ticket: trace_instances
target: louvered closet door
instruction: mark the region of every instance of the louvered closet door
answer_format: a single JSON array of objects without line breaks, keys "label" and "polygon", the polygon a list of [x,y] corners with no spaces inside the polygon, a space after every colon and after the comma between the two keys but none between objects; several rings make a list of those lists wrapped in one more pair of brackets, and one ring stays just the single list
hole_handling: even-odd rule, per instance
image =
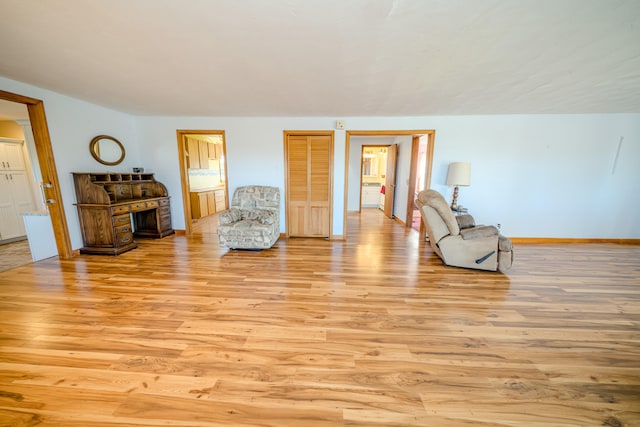
[{"label": "louvered closet door", "polygon": [[307,217],[306,213],[307,209],[309,194],[309,157],[307,140],[307,136],[289,136],[288,141],[288,200],[288,205],[287,209],[288,219],[288,234],[291,236],[306,236],[306,231],[305,223]]},{"label": "louvered closet door", "polygon": [[288,135],[286,140],[287,164],[287,219],[288,235],[294,237],[330,237],[331,199],[331,183],[332,135]]}]

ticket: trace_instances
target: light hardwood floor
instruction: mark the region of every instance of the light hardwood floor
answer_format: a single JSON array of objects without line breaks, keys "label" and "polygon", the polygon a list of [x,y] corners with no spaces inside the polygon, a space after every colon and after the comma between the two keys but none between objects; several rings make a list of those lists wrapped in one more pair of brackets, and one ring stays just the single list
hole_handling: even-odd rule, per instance
[{"label": "light hardwood floor", "polygon": [[160,240],[141,240],[139,248],[116,257],[83,255],[64,262],[53,258],[0,273],[0,426],[146,426],[639,426],[640,418],[640,247],[608,244],[516,245],[515,266],[506,275],[445,267],[413,230],[408,230],[374,210],[349,217],[349,234],[346,242],[315,239],[280,240],[271,251],[229,251],[219,247],[215,234],[208,229],[192,237],[173,236]]}]

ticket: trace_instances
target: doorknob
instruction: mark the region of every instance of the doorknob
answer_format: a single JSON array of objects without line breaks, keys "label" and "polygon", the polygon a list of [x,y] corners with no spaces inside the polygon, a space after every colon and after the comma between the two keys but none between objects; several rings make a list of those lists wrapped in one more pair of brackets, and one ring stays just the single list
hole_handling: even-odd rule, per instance
[{"label": "doorknob", "polygon": [[46,203],[49,204],[55,204],[56,201],[53,199],[46,199]]}]

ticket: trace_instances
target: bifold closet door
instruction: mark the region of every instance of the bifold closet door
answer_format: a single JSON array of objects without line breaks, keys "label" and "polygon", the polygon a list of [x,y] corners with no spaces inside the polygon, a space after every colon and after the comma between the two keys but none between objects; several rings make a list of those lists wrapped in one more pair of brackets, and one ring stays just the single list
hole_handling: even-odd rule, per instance
[{"label": "bifold closet door", "polygon": [[287,234],[291,237],[330,237],[331,224],[332,162],[332,154],[333,144],[332,135],[312,135],[288,134],[286,138],[287,182]]}]

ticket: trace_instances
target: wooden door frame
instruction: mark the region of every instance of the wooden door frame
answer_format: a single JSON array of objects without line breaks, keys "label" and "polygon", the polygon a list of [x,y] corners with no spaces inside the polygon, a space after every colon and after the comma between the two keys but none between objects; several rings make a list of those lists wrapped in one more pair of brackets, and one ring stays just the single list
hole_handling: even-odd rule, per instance
[{"label": "wooden door frame", "polygon": [[190,192],[188,178],[187,150],[185,150],[185,145],[186,141],[185,136],[189,134],[200,135],[220,135],[222,138],[222,153],[225,162],[224,169],[226,207],[229,206],[229,197],[228,172],[226,150],[226,136],[224,130],[176,130],[178,149],[178,155],[180,170],[182,194],[185,228],[185,235],[191,235],[193,231],[192,213],[190,201]]},{"label": "wooden door frame", "polygon": [[[388,153],[387,159],[385,186],[385,200],[383,212],[386,217],[392,219],[396,218],[393,207],[396,193],[397,171],[399,144],[395,143],[390,145],[389,146],[388,152],[393,152],[392,157]],[[392,158],[390,162],[390,156]],[[391,169],[392,173],[389,173]]]},{"label": "wooden door frame", "polygon": [[51,221],[59,257],[61,259],[70,259],[73,254],[63,202],[48,126],[45,113],[43,101],[6,91],[0,90],[0,99],[26,105],[28,112],[43,183],[48,184],[43,189],[44,198],[47,205]]},{"label": "wooden door frame", "polygon": [[[415,192],[415,184],[417,173],[418,160],[420,139],[421,135],[414,135],[412,142],[411,167],[410,171],[407,206],[406,226],[411,226],[413,219],[413,207],[415,202],[412,196]],[[427,158],[425,176],[424,189],[429,189],[431,185],[432,168],[435,136],[435,130],[433,133],[427,134],[427,141],[426,154]],[[426,235],[426,230],[424,229],[424,225],[421,220],[420,225],[420,236],[423,237]]]},{"label": "wooden door frame", "polygon": [[333,241],[333,209],[334,187],[334,182],[335,132],[332,130],[283,130],[284,154],[284,177],[285,193],[284,197],[285,215],[285,237],[289,239],[289,223],[288,200],[289,196],[288,189],[288,173],[289,169],[288,158],[288,136],[330,136],[329,177],[329,234],[328,239]]},{"label": "wooden door frame", "polygon": [[[345,133],[345,150],[344,197],[343,220],[343,236],[346,240],[347,232],[348,189],[349,175],[349,166],[350,140],[352,136],[408,136],[419,136],[428,135],[428,140],[430,143],[430,151],[433,152],[435,141],[435,130],[347,130]],[[430,183],[432,171],[433,154],[427,160],[429,173],[425,178],[425,184]],[[410,227],[410,223],[404,225]],[[413,198],[410,194],[408,198]]]}]

